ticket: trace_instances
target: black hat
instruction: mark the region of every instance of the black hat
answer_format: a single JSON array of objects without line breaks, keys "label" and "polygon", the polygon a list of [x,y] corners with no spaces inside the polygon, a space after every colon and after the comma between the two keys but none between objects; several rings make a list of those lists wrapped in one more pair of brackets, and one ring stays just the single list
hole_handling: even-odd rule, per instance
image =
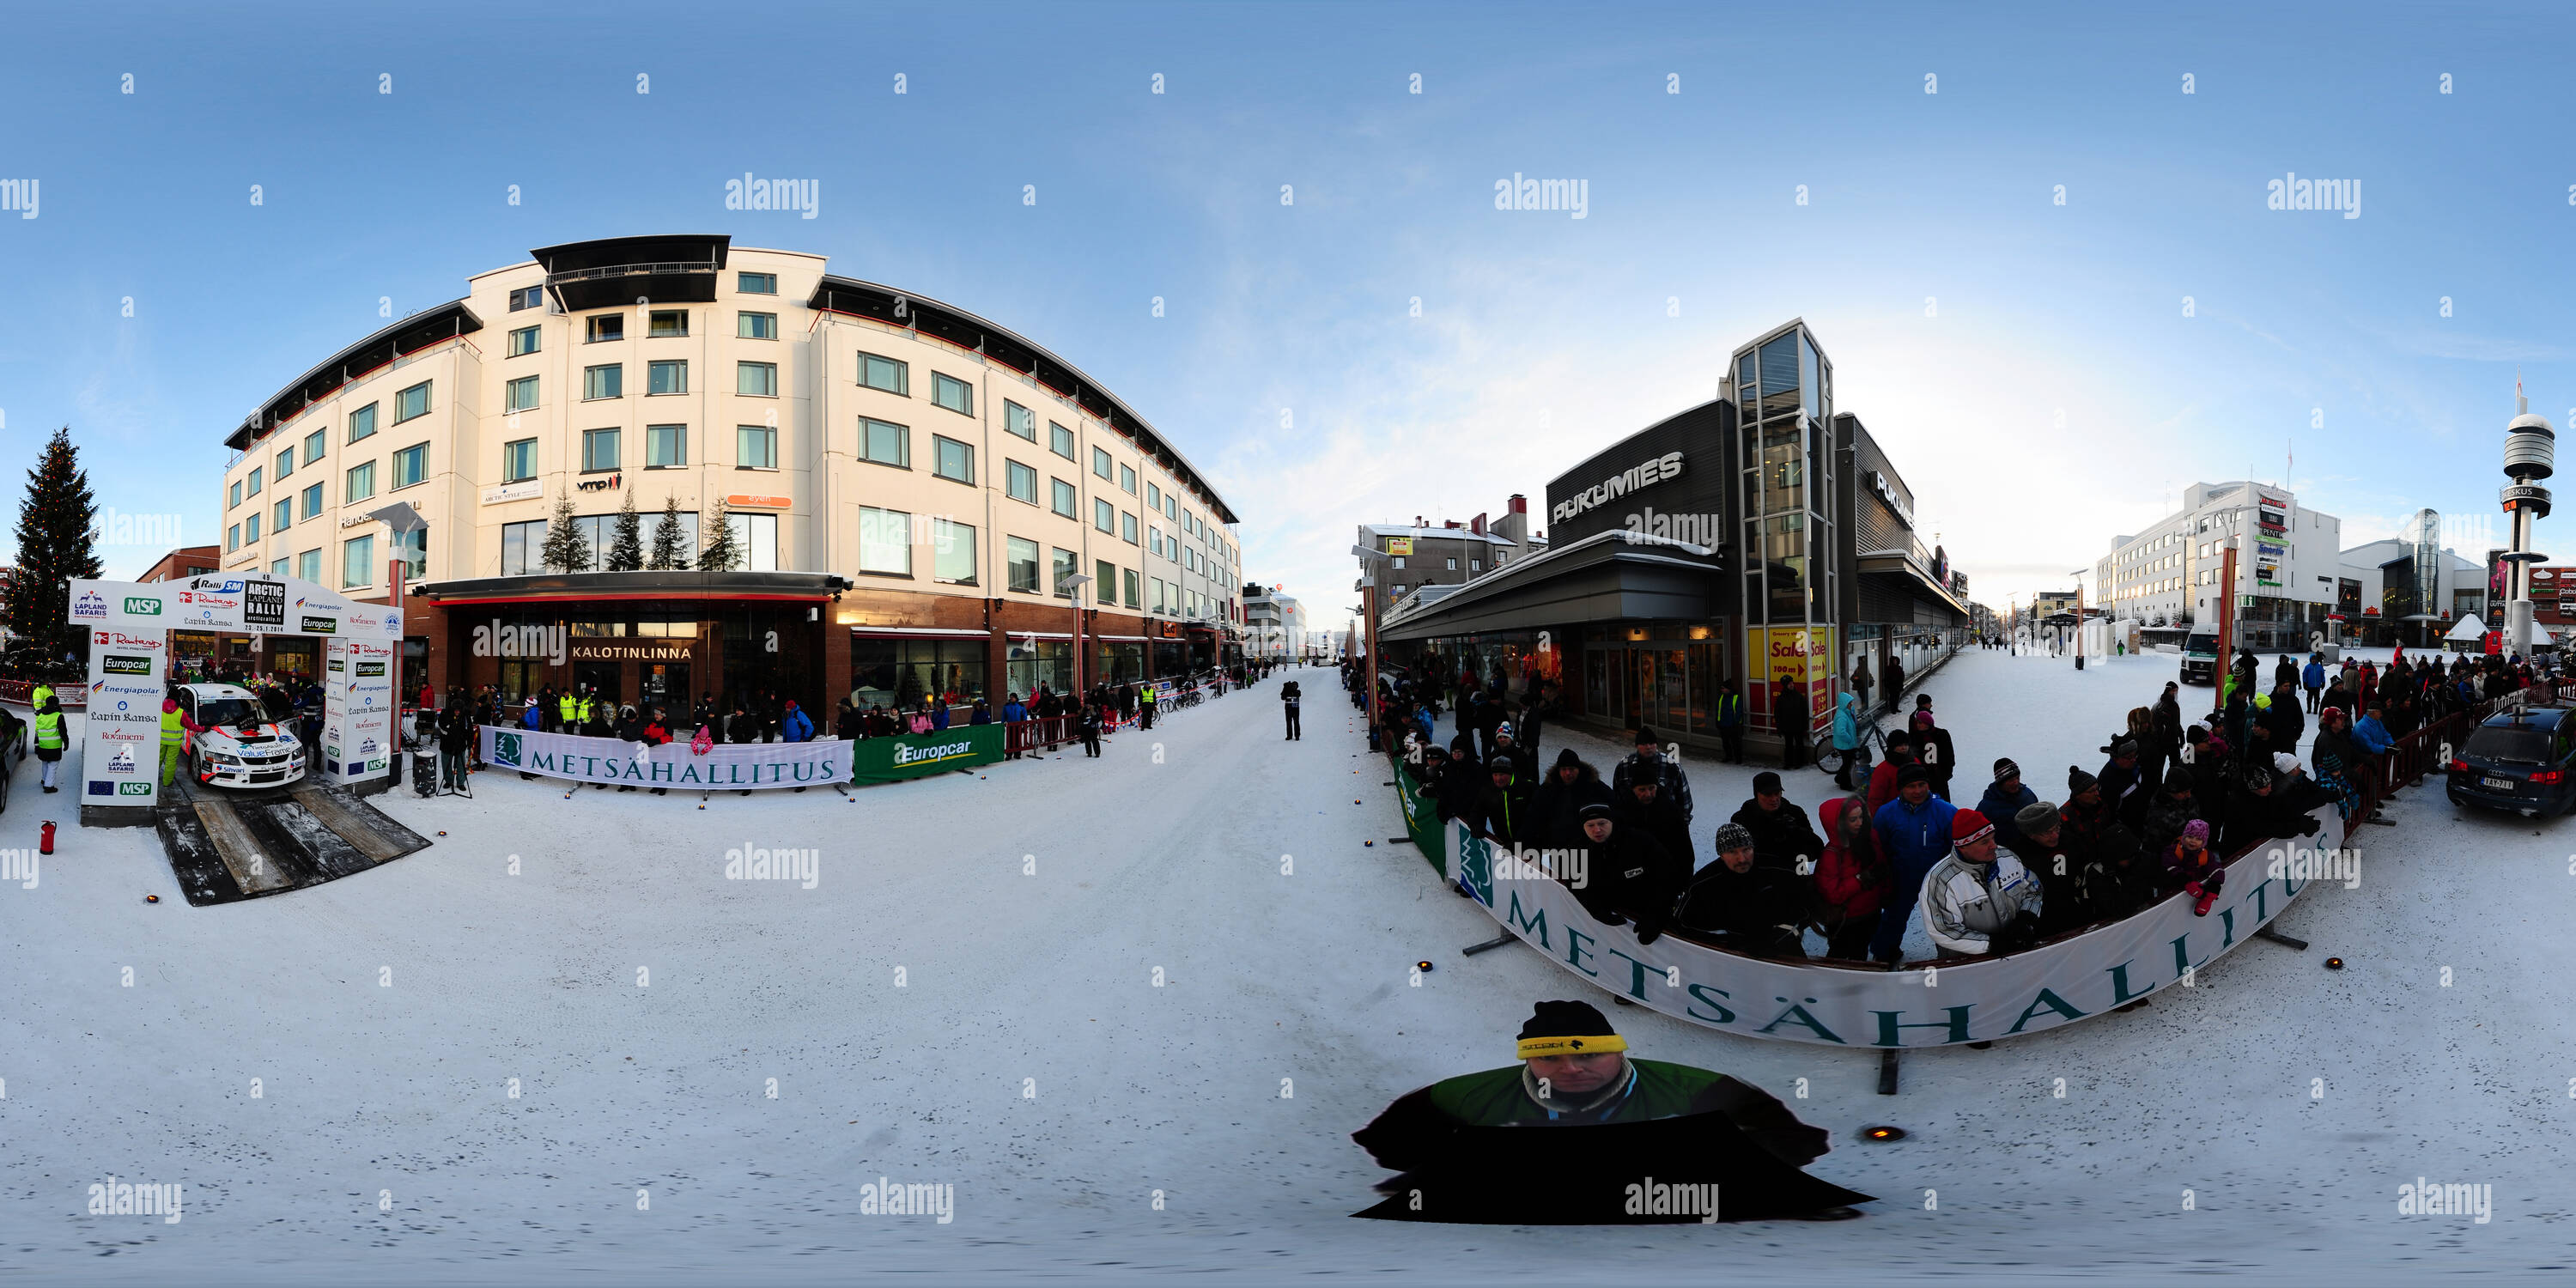
[{"label": "black hat", "polygon": [[1636,731],[1633,741],[1634,744],[1657,744],[1659,741],[1651,728],[1641,727]]},{"label": "black hat", "polygon": [[1580,822],[1596,818],[1607,819],[1614,817],[1610,804],[1600,802],[1592,802],[1584,805],[1578,810],[1577,817]]},{"label": "black hat", "polygon": [[1911,783],[1920,782],[1927,783],[1932,779],[1928,769],[1920,763],[1908,763],[1898,770],[1896,782],[1900,788]]},{"label": "black hat", "polygon": [[2095,786],[2098,781],[2096,775],[2071,765],[2068,772],[2069,795],[2077,795]]},{"label": "black hat", "polygon": [[1783,790],[1782,781],[1778,773],[1766,770],[1758,773],[1752,779],[1752,789],[1756,794],[1779,793]]},{"label": "black hat", "polygon": [[2136,757],[2141,753],[2137,743],[2133,740],[2124,738],[2118,741],[2113,748],[2112,753],[2114,759],[2125,757]]},{"label": "black hat", "polygon": [[1497,754],[1487,759],[1488,770],[1503,772],[1512,772],[1516,770],[1516,764],[1510,756],[1503,754]]},{"label": "black hat", "polygon": [[1599,1010],[1584,1001],[1540,1001],[1520,1030],[1518,1055],[1525,1059],[1535,1056],[1625,1051],[1625,1044]]},{"label": "black hat", "polygon": [[2190,774],[2179,765],[2168,771],[2163,784],[2164,789],[2168,792],[2182,792],[2191,790],[2194,785]]},{"label": "black hat", "polygon": [[1993,772],[1994,780],[2000,782],[2008,778],[2018,777],[2021,772],[2016,762],[2008,757],[1994,761]]},{"label": "black hat", "polygon": [[1580,756],[1573,747],[1566,747],[1561,750],[1554,763],[1555,768],[1579,767],[1582,763]]}]

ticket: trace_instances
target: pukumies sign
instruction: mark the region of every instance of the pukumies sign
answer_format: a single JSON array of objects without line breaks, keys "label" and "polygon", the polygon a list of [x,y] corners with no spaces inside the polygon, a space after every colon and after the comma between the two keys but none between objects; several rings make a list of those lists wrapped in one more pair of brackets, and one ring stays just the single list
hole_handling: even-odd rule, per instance
[{"label": "pukumies sign", "polygon": [[[1586,912],[1568,888],[1553,879],[1497,879],[1494,846],[1453,824],[1455,867],[1450,873],[1508,930],[1561,966],[1641,1005],[1708,1027],[1749,1037],[1855,1047],[1925,1047],[2014,1038],[2097,1016],[2167,986],[2195,984],[2195,972],[2245,940],[2283,910],[2308,881],[2268,875],[2276,857],[2292,872],[2305,871],[2289,840],[2270,844],[2232,862],[2221,899],[2206,917],[2193,915],[2191,898],[2178,894],[2123,921],[2025,952],[1997,958],[1954,959],[1896,971],[1771,961],[1687,942],[1669,934],[1641,948],[1632,926],[1605,927]],[[2320,836],[2332,836],[2341,825],[2331,807],[2319,807]]]},{"label": "pukumies sign", "polygon": [[860,740],[847,744],[856,762],[856,782],[863,784],[890,782],[998,762],[1005,749],[1006,726],[998,724],[956,726],[944,731]]},{"label": "pukumies sign", "polygon": [[610,738],[593,738],[487,725],[479,728],[482,757],[488,765],[582,782],[702,790],[741,790],[807,786],[848,780],[852,744],[834,738],[798,743],[715,744],[705,755],[695,754],[687,742],[653,745]]}]

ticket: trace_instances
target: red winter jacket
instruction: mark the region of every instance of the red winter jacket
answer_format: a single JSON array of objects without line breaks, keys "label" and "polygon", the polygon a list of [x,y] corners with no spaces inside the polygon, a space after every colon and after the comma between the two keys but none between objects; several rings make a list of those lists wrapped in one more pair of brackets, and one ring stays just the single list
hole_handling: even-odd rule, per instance
[{"label": "red winter jacket", "polygon": [[1815,886],[1829,918],[1865,917],[1879,910],[1886,871],[1877,851],[1874,829],[1864,826],[1854,846],[1844,845],[1839,828],[1840,817],[1851,805],[1849,798],[1837,797],[1823,802],[1817,809],[1824,835],[1829,838],[1815,872]]}]

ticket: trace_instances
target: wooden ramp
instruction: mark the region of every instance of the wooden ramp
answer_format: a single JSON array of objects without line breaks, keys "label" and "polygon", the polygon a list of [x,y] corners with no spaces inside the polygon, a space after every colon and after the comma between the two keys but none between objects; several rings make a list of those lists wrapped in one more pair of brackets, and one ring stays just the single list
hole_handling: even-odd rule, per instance
[{"label": "wooden ramp", "polygon": [[297,889],[352,875],[424,848],[431,843],[342,788],[309,781],[284,791],[232,794],[190,785],[181,786],[177,799],[157,807],[157,828],[183,892],[192,905],[224,903]]}]

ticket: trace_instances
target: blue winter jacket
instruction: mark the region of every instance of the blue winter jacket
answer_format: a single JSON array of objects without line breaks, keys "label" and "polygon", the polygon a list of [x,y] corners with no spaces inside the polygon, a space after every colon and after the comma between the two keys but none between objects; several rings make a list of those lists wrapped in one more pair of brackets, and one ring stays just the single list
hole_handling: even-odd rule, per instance
[{"label": "blue winter jacket", "polygon": [[2384,753],[2390,750],[2394,740],[2384,725],[2376,716],[2366,715],[2353,723],[2352,733],[2354,740],[2367,750],[2375,754]]},{"label": "blue winter jacket", "polygon": [[2013,795],[2007,796],[2000,792],[1998,784],[1990,783],[1975,808],[1995,827],[1998,844],[2009,844],[2023,839],[2014,815],[2022,808],[2038,801],[2035,792],[2025,784],[2017,786]]},{"label": "blue winter jacket", "polygon": [[1893,866],[1896,880],[1892,888],[1900,898],[1911,899],[1919,892],[1926,874],[1953,849],[1952,822],[1958,807],[1937,796],[1927,796],[1921,806],[1909,806],[1901,796],[1883,805],[1872,819],[1881,850]]},{"label": "blue winter jacket", "polygon": [[527,708],[520,721],[524,728],[531,730],[542,730],[541,706],[533,704]]},{"label": "blue winter jacket", "polygon": [[811,740],[814,732],[813,724],[800,708],[790,710],[783,719],[781,727],[782,740],[786,742],[802,742]]},{"label": "blue winter jacket", "polygon": [[2309,690],[2321,690],[2326,684],[2325,668],[2318,662],[2310,661],[2302,673],[2302,685]]},{"label": "blue winter jacket", "polygon": [[1003,719],[1006,723],[1013,723],[1024,722],[1029,718],[1026,706],[1015,700],[1006,704],[1002,711]]},{"label": "blue winter jacket", "polygon": [[1857,715],[1857,696],[1846,690],[1837,700],[1832,719],[1832,742],[1837,749],[1848,752],[1861,745]]}]

